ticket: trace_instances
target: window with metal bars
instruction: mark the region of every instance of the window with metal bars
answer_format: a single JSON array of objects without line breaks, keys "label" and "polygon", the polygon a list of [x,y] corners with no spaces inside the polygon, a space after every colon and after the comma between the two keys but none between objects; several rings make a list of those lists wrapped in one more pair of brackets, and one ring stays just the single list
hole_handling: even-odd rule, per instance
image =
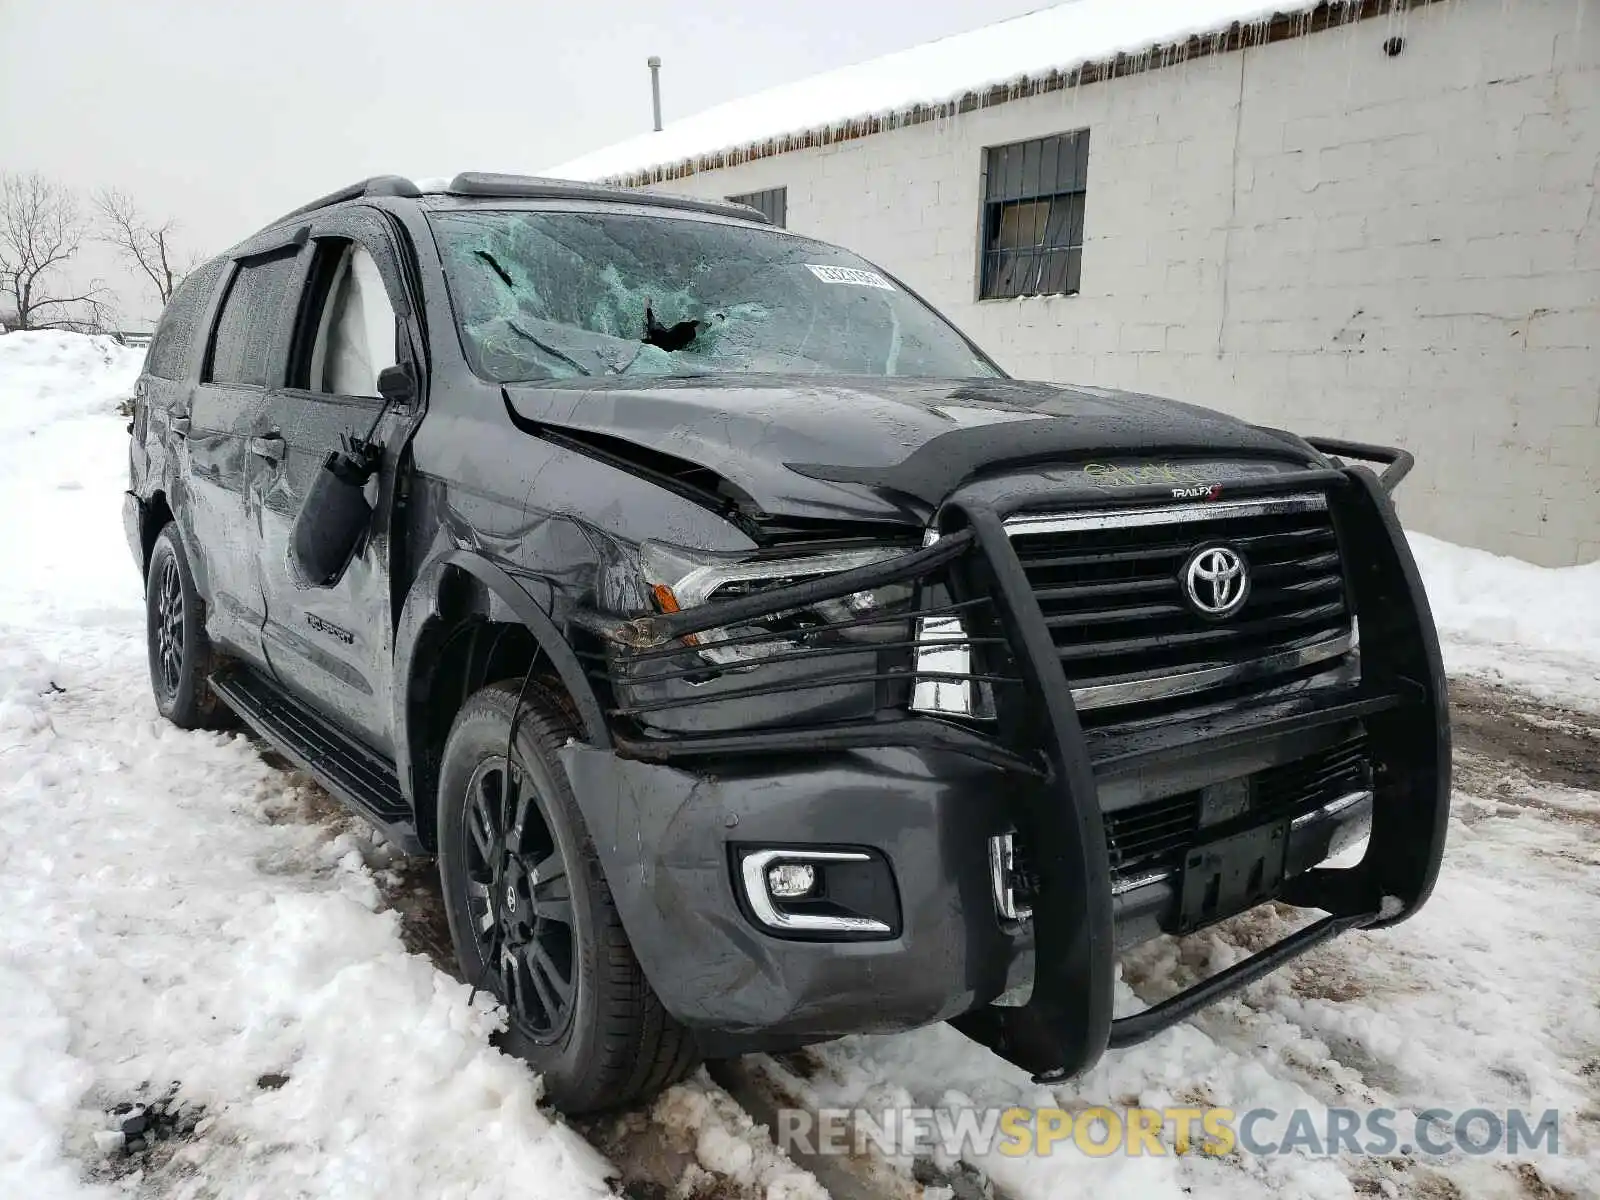
[{"label": "window with metal bars", "polygon": [[726,197],[730,202],[742,204],[756,208],[764,214],[772,224],[778,227],[786,227],[786,186]]},{"label": "window with metal bars", "polygon": [[1079,291],[1083,240],[1089,130],[1081,130],[985,149],[985,161],[980,300],[1030,295],[1075,294]]}]

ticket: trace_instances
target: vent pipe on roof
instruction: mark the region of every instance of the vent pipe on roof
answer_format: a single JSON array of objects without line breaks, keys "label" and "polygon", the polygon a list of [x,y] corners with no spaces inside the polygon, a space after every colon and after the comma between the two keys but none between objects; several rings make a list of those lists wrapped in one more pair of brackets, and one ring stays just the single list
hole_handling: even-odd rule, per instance
[{"label": "vent pipe on roof", "polygon": [[662,130],[662,120],[660,86],[660,73],[661,59],[657,56],[650,56],[647,61],[651,76],[652,101],[653,105],[653,129],[658,132]]}]

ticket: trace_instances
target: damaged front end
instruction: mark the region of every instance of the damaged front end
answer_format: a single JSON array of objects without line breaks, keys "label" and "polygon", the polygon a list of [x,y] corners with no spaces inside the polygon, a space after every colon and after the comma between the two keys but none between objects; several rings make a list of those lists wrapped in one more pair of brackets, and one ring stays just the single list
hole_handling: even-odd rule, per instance
[{"label": "damaged front end", "polygon": [[657,611],[627,619],[582,612],[576,622],[599,636],[608,649],[593,673],[618,725],[617,744],[624,754],[644,761],[680,763],[732,755],[892,746],[943,747],[1024,772],[1043,773],[1044,761],[1034,750],[1018,754],[993,737],[912,711],[913,692],[919,682],[1020,688],[1022,676],[969,668],[958,671],[917,669],[920,655],[997,645],[1000,637],[929,635],[930,623],[967,620],[976,628],[991,624],[992,599],[978,593],[957,601],[950,586],[954,568],[969,557],[975,535],[965,530],[925,549],[851,548],[807,552],[803,555],[694,558],[646,543],[640,568]]},{"label": "damaged front end", "polygon": [[[570,747],[566,758],[636,948],[661,998],[715,1050],[733,1052],[945,1018],[1043,1080],[1081,1072],[1109,1048],[1137,1043],[1342,931],[1402,920],[1428,897],[1442,855],[1449,786],[1448,726],[1438,646],[1416,568],[1386,492],[1409,462],[1394,454],[1387,477],[1340,464],[1255,474],[1180,497],[1170,486],[1064,491],[1043,477],[955,489],[919,545],[841,543],[718,555],[646,543],[631,596],[574,618],[589,635],[589,671],[613,729],[614,753]],[[1270,898],[1327,913],[1277,944],[1135,1016],[1112,1019],[1116,951],[1133,940],[1196,929]],[[1256,606],[1234,626],[1176,611],[1167,601],[1173,568],[1213,545],[1236,549],[1258,574]],[[1358,866],[1317,865],[1357,826],[1371,833]],[[1323,442],[1326,452],[1377,458],[1379,449]]]}]

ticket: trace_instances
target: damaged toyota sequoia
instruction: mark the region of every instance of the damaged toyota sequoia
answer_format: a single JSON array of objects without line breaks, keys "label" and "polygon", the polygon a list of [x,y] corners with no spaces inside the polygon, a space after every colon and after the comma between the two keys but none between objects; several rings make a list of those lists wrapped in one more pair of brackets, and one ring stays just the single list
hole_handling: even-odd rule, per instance
[{"label": "damaged toyota sequoia", "polygon": [[[1389,495],[1412,462],[1402,450],[1293,435],[1151,396],[1014,380],[896,278],[847,251],[773,227],[743,205],[531,178],[466,173],[434,188],[380,176],[301,207],[189,276],[166,309],[137,390],[124,523],[147,589],[150,673],[159,711],[185,729],[237,717],[409,852],[435,854],[461,976],[505,1004],[504,1046],[541,1071],[552,1103],[573,1113],[639,1101],[680,1078],[700,1060],[946,1021],[1045,1082],[1154,1035],[1341,933],[1400,922],[1430,894],[1443,852],[1449,789],[1449,733],[1439,650],[1426,599]],[[1118,952],[1152,937],[1189,933],[1269,901],[1308,910],[1292,934],[1132,1015],[1113,1016]]]}]

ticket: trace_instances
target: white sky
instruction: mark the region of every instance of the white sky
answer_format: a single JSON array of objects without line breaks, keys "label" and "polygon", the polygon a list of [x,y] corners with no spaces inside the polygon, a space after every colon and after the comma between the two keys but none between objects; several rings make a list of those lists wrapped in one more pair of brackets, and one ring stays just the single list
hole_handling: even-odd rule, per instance
[{"label": "white sky", "polygon": [[[650,128],[648,55],[661,55],[666,121],[760,89],[1043,7],[1047,0],[553,0],[275,0],[248,5],[227,0],[0,0],[0,170],[39,170],[84,193],[106,184],[124,189],[150,214],[179,218],[187,246],[209,253],[221,250],[282,212],[338,186],[372,174],[449,175],[464,169],[530,172]],[[155,315],[153,301],[98,247],[89,246],[79,269],[116,289],[125,326],[146,326]]]}]

